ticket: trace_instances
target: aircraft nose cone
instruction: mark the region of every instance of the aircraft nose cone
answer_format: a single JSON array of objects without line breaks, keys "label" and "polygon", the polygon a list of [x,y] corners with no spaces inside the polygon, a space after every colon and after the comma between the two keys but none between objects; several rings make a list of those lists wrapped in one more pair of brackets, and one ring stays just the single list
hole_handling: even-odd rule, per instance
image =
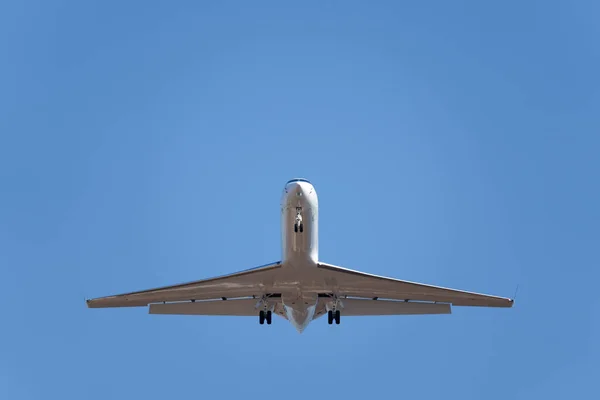
[{"label": "aircraft nose cone", "polygon": [[295,197],[298,197],[306,195],[306,190],[305,186],[298,182],[295,182],[288,185],[288,193]]},{"label": "aircraft nose cone", "polygon": [[293,192],[295,192],[297,194],[302,194],[304,191],[304,187],[303,185],[299,183],[295,183],[293,188]]}]

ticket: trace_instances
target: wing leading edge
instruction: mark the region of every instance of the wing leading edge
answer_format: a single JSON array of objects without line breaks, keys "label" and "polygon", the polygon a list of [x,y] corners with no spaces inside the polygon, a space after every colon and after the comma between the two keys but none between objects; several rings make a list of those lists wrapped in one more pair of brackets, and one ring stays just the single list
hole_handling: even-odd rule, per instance
[{"label": "wing leading edge", "polygon": [[337,295],[370,299],[378,298],[385,299],[442,303],[448,303],[454,306],[506,307],[513,307],[513,299],[446,288],[395,279],[366,273],[324,263],[318,263],[318,267],[322,272],[329,286],[334,287]]}]

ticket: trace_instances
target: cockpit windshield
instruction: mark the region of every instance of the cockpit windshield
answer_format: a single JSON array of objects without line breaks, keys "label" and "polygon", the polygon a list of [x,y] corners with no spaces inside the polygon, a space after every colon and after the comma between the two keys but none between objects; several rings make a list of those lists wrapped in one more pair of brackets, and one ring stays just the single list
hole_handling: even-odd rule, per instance
[{"label": "cockpit windshield", "polygon": [[287,182],[286,185],[291,183],[298,182],[305,182],[310,184],[311,182],[309,180],[301,178],[294,178],[296,179],[292,179]]}]

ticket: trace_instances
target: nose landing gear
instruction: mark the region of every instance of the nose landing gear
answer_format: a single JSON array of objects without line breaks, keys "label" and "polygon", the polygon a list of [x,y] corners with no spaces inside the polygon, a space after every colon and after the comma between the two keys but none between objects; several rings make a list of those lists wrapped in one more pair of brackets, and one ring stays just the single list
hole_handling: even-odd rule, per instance
[{"label": "nose landing gear", "polygon": [[294,232],[296,233],[300,232],[302,233],[303,231],[302,214],[302,209],[301,207],[297,207],[296,210],[296,214],[294,228]]}]

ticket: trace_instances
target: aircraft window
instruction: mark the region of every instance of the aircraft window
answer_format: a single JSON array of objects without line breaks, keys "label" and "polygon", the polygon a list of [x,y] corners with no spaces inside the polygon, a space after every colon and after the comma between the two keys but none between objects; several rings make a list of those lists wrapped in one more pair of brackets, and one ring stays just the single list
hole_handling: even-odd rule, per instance
[{"label": "aircraft window", "polygon": [[289,180],[286,184],[287,184],[295,182],[304,182],[309,183],[311,182],[306,179],[300,178],[296,178],[298,179],[293,179]]}]

